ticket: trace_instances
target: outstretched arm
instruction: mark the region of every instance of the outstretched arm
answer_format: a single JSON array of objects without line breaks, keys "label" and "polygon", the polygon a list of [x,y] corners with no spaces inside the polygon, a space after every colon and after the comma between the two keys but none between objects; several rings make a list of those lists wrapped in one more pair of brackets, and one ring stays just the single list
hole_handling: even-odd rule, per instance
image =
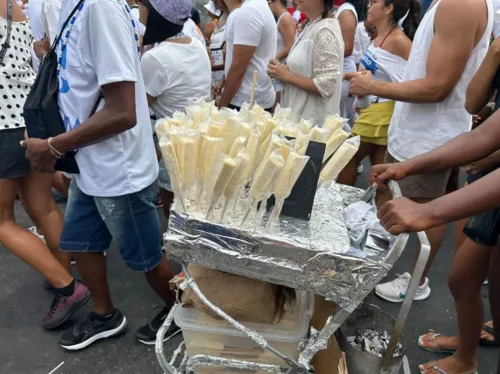
[{"label": "outstretched arm", "polygon": [[481,159],[500,149],[500,112],[497,111],[480,126],[473,131],[460,135],[441,146],[431,151],[401,163],[377,165],[372,168],[371,179],[371,184],[381,185],[392,179],[399,180],[407,176],[427,172],[442,170],[462,166]]},{"label": "outstretched arm", "polygon": [[382,224],[392,234],[398,234],[404,232],[416,232],[426,230],[478,214],[496,208],[500,208],[500,190],[498,186],[500,183],[500,170],[496,170],[470,185],[425,204],[419,204],[407,199],[403,198],[392,200],[386,203],[380,210],[378,214]]},{"label": "outstretched arm", "polygon": [[420,79],[397,83],[393,83],[374,81],[372,75],[368,72],[355,76],[351,81],[351,93],[360,96],[370,94],[398,101],[418,103],[440,102],[446,99],[461,77],[465,69],[472,51],[475,47],[477,35],[481,32],[482,19],[486,16],[486,3],[473,0],[461,0],[459,5],[453,0],[442,0],[436,13],[434,23],[435,27],[433,40],[428,54],[426,70],[426,76]]}]

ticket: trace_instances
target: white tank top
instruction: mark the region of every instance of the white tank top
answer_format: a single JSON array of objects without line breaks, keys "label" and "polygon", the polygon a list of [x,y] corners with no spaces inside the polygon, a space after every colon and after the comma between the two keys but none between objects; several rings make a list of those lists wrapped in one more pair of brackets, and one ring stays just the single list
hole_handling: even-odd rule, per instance
[{"label": "white tank top", "polygon": [[281,20],[287,13],[283,13],[279,18],[277,21],[277,47],[276,52],[278,53],[284,46],[284,39],[282,35],[279,30],[279,24]]},{"label": "white tank top", "polygon": [[[472,51],[464,71],[459,81],[445,100],[439,103],[428,103],[422,104],[397,102],[389,129],[388,140],[390,154],[399,161],[403,161],[432,150],[440,146],[455,137],[471,130],[472,116],[465,110],[466,90],[472,78],[485,56],[489,46],[494,14],[491,0],[486,0],[488,11],[488,21],[486,29],[480,41]],[[439,1],[428,11],[421,22],[414,38],[413,45],[404,75],[403,81],[421,79],[426,76],[426,64],[429,51],[434,35],[434,18],[441,1]]]},{"label": "white tank top", "polygon": [[[345,56],[344,59],[343,71],[346,72],[355,72],[357,71],[356,66],[354,52],[353,54],[349,56]],[[336,15],[337,19],[339,18],[342,12],[347,10],[352,11],[356,18],[356,24],[358,21],[358,16],[355,7],[350,3],[346,2],[339,7],[335,15]]]},{"label": "white tank top", "polygon": [[[391,53],[379,47],[377,47],[372,43],[368,48],[361,61],[361,63],[364,69],[371,72],[375,81],[390,82],[402,82],[407,62],[405,59],[397,55]],[[378,102],[393,101],[384,98],[372,97],[372,101]]]}]

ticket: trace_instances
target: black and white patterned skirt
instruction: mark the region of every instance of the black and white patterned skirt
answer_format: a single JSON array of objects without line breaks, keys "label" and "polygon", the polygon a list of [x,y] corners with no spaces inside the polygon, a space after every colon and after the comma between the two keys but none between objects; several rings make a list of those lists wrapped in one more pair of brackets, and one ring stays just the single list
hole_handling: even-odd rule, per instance
[{"label": "black and white patterned skirt", "polygon": [[26,176],[29,170],[29,164],[25,157],[25,149],[20,146],[20,141],[24,139],[24,135],[25,127],[19,128],[3,130],[0,131],[0,179],[12,179]]}]

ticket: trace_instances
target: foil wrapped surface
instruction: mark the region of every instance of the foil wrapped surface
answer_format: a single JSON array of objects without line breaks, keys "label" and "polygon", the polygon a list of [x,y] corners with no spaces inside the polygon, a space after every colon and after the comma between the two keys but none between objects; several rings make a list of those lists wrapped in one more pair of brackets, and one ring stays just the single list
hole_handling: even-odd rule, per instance
[{"label": "foil wrapped surface", "polygon": [[280,217],[279,222],[268,228],[254,226],[242,228],[232,223],[222,225],[179,214],[172,210],[168,230],[164,235],[165,249],[169,258],[185,263],[192,263],[223,271],[311,292],[323,296],[328,300],[336,302],[342,309],[352,312],[373,288],[387,273],[392,265],[388,260],[397,258],[406,244],[407,236],[393,237],[388,250],[351,249],[349,234],[342,214],[346,205],[360,200],[364,194],[363,190],[347,186],[334,184],[327,189],[318,190],[310,222],[288,217]]}]

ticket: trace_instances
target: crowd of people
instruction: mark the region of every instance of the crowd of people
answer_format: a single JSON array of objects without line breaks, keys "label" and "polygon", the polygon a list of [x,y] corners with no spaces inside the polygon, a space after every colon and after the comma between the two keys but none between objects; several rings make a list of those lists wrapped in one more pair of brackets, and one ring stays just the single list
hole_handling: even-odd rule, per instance
[{"label": "crowd of people", "polygon": [[[431,246],[431,255],[414,300],[429,299],[431,291],[428,272],[443,242],[445,223],[455,221],[455,251],[448,282],[456,304],[459,334],[452,338],[433,332],[420,337],[418,347],[437,352],[454,352],[447,358],[418,366],[423,374],[471,374],[477,371],[476,349],[479,341],[492,346],[500,342],[500,275],[494,272],[500,265],[497,243],[500,232],[500,197],[494,185],[500,177],[500,131],[498,127],[500,44],[497,0],[425,0],[295,0],[210,0],[204,7],[208,21],[203,23],[190,0],[0,0],[0,88],[4,99],[0,105],[0,243],[47,279],[45,287],[55,298],[41,325],[46,329],[56,329],[91,299],[93,312],[60,337],[60,346],[73,351],[125,331],[127,320],[112,301],[107,282],[105,253],[114,239],[128,268],[144,273],[148,284],[166,304],[159,314],[136,332],[138,340],[149,345],[155,343],[156,333],[175,301],[168,284],[174,269],[163,254],[157,204],[159,194],[166,218],[174,197],[167,168],[162,159],[154,129],[155,119],[171,117],[177,111],[183,111],[191,99],[215,100],[219,106],[238,110],[251,99],[271,113],[277,104],[290,108],[293,120],[307,119],[320,126],[328,115],[338,114],[348,120],[344,129],[361,138],[358,153],[340,175],[337,182],[354,186],[363,160],[369,156],[372,183],[378,187],[377,204],[382,224],[393,234],[426,230]],[[65,131],[51,136],[38,136],[48,120],[24,104],[45,75],[58,85],[52,107],[59,112]],[[391,302],[403,302],[411,277],[409,272],[376,287],[376,295]],[[36,227],[29,231],[15,223],[14,203],[19,198]],[[484,323],[480,289],[488,278],[493,322]],[[465,166],[469,176],[466,187],[450,192],[452,169]],[[391,200],[384,185],[391,179],[398,180],[405,198]],[[52,195],[53,187],[69,199],[64,215],[59,211]],[[81,281],[71,275],[71,262],[75,261]],[[173,323],[166,338],[179,331]],[[68,173],[69,163],[79,169]]]}]

